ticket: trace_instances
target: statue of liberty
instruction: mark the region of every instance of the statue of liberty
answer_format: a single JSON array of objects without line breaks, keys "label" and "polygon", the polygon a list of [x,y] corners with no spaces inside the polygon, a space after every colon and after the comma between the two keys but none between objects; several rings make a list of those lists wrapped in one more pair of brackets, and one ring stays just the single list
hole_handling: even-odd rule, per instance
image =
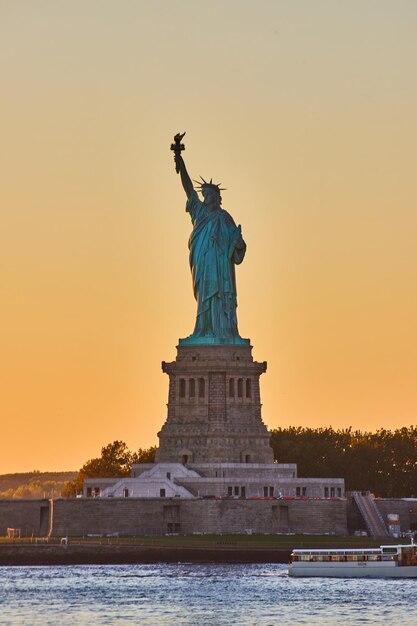
[{"label": "statue of liberty", "polygon": [[239,336],[236,316],[237,300],[235,266],[244,260],[246,245],[242,237],[241,227],[236,225],[230,214],[221,207],[222,199],[220,185],[201,179],[198,188],[204,199],[201,201],[187,171],[181,152],[185,148],[181,141],[184,135],[175,135],[171,148],[175,156],[176,171],[180,174],[182,184],[187,197],[186,210],[190,215],[193,227],[189,240],[189,257],[193,283],[194,296],[197,302],[197,317],[193,335],[179,341],[181,345],[210,344],[228,344],[247,345],[250,341]]}]

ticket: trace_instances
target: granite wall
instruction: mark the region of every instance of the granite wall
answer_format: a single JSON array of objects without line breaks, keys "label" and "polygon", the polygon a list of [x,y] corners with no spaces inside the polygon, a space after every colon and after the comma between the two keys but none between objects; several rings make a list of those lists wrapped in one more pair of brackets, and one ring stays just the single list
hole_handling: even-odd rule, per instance
[{"label": "granite wall", "polygon": [[385,499],[376,499],[375,502],[379,511],[381,514],[386,525],[388,522],[387,516],[390,514],[398,514],[399,516],[401,531],[417,530],[417,499],[411,500],[389,498]]},{"label": "granite wall", "polygon": [[[168,532],[193,533],[294,533],[317,534],[331,533],[344,535],[365,527],[358,510],[351,500],[279,499],[256,500],[246,499],[208,499],[183,500],[175,498],[107,498],[77,498],[73,499],[41,500],[0,500],[0,536],[6,535],[7,528],[20,528],[23,536],[46,536],[50,530],[53,536],[81,536],[89,534],[160,535]],[[388,513],[399,513],[401,531],[417,530],[417,500],[391,499],[377,499],[376,504],[386,522]]]},{"label": "granite wall", "polygon": [[0,499],[0,536],[5,536],[8,528],[17,528],[21,530],[22,536],[43,536],[47,534],[49,523],[49,500],[43,500]]},{"label": "granite wall", "polygon": [[199,499],[193,500],[165,499],[114,498],[108,499],[60,499],[53,502],[51,534],[55,536],[80,536],[92,534],[149,535],[160,535],[168,532],[193,533],[287,533],[323,534],[328,533],[343,535],[347,534],[346,501],[342,500],[209,500]]}]

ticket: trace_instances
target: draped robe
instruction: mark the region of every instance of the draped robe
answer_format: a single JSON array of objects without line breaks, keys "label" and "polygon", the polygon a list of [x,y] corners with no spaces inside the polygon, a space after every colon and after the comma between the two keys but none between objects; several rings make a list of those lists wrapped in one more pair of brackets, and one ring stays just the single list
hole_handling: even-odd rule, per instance
[{"label": "draped robe", "polygon": [[235,264],[240,264],[243,260],[246,249],[246,245],[237,226],[229,213],[221,208],[211,208],[200,200],[195,190],[187,200],[186,210],[190,213],[193,229],[189,239],[190,263],[192,275],[194,295],[197,301],[197,317],[193,337],[208,337],[216,339],[225,340],[239,337],[236,312],[237,300],[235,270]]}]

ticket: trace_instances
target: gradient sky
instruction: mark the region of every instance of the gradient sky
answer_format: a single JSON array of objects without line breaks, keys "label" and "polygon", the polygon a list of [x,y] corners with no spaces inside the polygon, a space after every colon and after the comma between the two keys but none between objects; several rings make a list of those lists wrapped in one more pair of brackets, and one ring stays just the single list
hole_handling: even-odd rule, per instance
[{"label": "gradient sky", "polygon": [[191,226],[169,148],[174,132],[187,130],[185,158],[192,176],[212,177],[226,187],[223,204],[241,226],[249,248],[244,263],[237,269],[240,333],[253,341],[255,358],[269,363],[262,380],[263,416],[267,426],[294,425],[375,428],[416,424],[417,408],[417,2],[411,1],[211,0],[130,1],[126,0],[0,0],[0,209],[0,471],[76,469],[109,441],[122,438],[133,448],[153,444],[165,418],[168,380],[159,365],[174,358],[176,341],[192,332],[195,314],[186,246]]}]

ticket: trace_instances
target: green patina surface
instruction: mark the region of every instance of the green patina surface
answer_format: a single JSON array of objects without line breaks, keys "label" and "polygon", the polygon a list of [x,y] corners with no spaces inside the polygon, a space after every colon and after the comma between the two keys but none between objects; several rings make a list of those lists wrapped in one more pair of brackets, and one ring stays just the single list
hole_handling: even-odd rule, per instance
[{"label": "green patina surface", "polygon": [[211,345],[239,345],[250,346],[250,339],[242,338],[238,336],[234,337],[225,338],[221,338],[208,335],[205,336],[191,335],[188,337],[179,339],[179,346],[188,346]]},{"label": "green patina surface", "polygon": [[243,261],[247,249],[241,233],[241,228],[237,226],[230,214],[217,203],[212,205],[200,200],[195,189],[188,197],[186,209],[190,215],[193,227],[189,240],[189,257],[194,293],[197,303],[197,318],[193,334],[187,338],[180,340],[180,345],[216,345],[221,344],[248,345],[249,340],[239,337],[236,312],[237,300],[235,266]]}]

